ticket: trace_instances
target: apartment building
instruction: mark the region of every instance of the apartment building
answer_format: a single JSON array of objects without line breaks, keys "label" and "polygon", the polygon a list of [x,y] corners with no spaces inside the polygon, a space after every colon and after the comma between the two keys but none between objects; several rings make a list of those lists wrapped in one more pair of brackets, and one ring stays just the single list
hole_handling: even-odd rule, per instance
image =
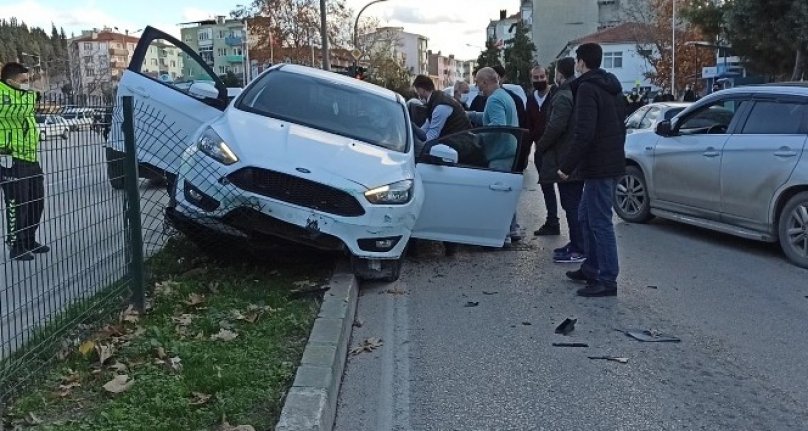
[{"label": "apartment building", "polygon": [[183,76],[184,62],[184,57],[181,50],[177,47],[162,40],[157,40],[152,43],[147,51],[144,61],[142,71],[146,74],[165,81],[172,81]]},{"label": "apartment building", "polygon": [[433,53],[429,50],[428,54],[429,76],[432,77],[437,89],[440,90],[453,86],[458,79],[457,74],[457,62],[454,57],[454,55],[445,56],[440,53],[442,52]]},{"label": "apartment building", "polygon": [[474,75],[476,64],[476,60],[456,60],[456,80],[463,81],[473,84],[474,82]]},{"label": "apartment building", "polygon": [[363,41],[367,44],[380,44],[392,46],[394,58],[399,59],[410,73],[410,74],[415,75],[421,74],[426,75],[429,71],[428,42],[428,38],[421,35],[407,32],[401,27],[381,27],[374,32],[362,37]]},{"label": "apartment building", "polygon": [[[245,24],[240,20],[228,19],[222,15],[213,19],[184,23],[181,29],[181,40],[192,49],[219,75],[224,75],[230,71],[243,80],[245,76],[246,54],[246,45]],[[185,62],[183,76],[194,76],[196,72],[187,69],[193,67],[192,62]]]},{"label": "apartment building", "polygon": [[70,64],[70,78],[74,95],[95,96],[100,96],[111,91],[116,82],[120,80],[124,71],[129,64],[139,39],[135,37],[115,32],[108,28],[100,30],[91,30],[83,31],[81,35],[68,41],[68,52]]}]

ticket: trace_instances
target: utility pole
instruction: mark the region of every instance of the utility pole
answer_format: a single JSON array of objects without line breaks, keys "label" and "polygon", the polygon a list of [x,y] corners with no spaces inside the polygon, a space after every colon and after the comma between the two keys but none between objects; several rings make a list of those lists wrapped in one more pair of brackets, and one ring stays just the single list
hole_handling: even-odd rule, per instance
[{"label": "utility pole", "polygon": [[675,53],[676,45],[676,0],[671,0],[672,2],[672,62],[671,81],[673,92],[673,96],[677,98],[676,73],[676,51]]},{"label": "utility pole", "polygon": [[322,41],[323,69],[329,72],[331,68],[330,61],[330,53],[328,39],[327,19],[327,15],[326,0],[320,0],[321,29]]}]

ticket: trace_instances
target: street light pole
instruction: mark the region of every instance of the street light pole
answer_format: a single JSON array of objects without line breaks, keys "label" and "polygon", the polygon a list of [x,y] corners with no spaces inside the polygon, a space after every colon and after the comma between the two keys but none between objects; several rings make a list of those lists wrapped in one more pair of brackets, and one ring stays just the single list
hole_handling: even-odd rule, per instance
[{"label": "street light pole", "polygon": [[672,60],[671,83],[672,91],[674,97],[677,97],[676,78],[676,51],[675,53],[676,45],[676,0],[672,0]]},{"label": "street light pole", "polygon": [[[356,17],[354,26],[353,43],[355,49],[358,49],[358,23],[361,16],[364,11],[369,7],[374,4],[386,1],[388,0],[374,0],[364,6],[359,12]],[[355,70],[358,60],[354,59],[354,63],[353,64]]]},{"label": "street light pole", "polygon": [[330,60],[330,53],[328,40],[326,8],[326,0],[320,0],[321,29],[322,43],[323,67],[324,70],[328,71],[331,69]]}]

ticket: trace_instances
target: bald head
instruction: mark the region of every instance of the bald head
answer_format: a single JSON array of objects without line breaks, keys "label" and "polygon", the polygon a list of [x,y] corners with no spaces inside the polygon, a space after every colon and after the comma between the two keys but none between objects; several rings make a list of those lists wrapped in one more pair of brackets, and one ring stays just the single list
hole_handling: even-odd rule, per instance
[{"label": "bald head", "polygon": [[499,82],[499,77],[496,71],[490,67],[484,67],[478,71],[475,77],[476,84],[484,96],[489,96],[500,87]]}]

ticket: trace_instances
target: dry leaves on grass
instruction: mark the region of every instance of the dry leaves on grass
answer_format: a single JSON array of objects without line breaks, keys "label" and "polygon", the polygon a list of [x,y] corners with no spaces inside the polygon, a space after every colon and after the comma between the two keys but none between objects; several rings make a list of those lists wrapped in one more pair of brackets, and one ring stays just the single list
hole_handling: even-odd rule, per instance
[{"label": "dry leaves on grass", "polygon": [[271,313],[277,311],[277,309],[274,309],[268,306],[259,306],[254,304],[250,304],[247,309],[245,313],[238,310],[231,310],[231,317],[235,320],[245,321],[251,323],[255,323],[263,314],[267,313]]},{"label": "dry leaves on grass", "polygon": [[219,431],[255,431],[254,427],[250,425],[241,425],[235,426],[231,425],[226,421],[225,420],[221,426],[220,425]]},{"label": "dry leaves on grass", "polygon": [[198,392],[192,392],[192,397],[190,401],[189,400],[189,405],[194,406],[198,406],[206,404],[211,399],[211,395],[206,394]]},{"label": "dry leaves on grass", "polygon": [[106,383],[103,387],[106,391],[115,394],[121,393],[129,390],[134,383],[134,379],[130,380],[129,379],[128,375],[120,374],[121,375],[116,375],[113,379]]},{"label": "dry leaves on grass", "polygon": [[81,387],[80,382],[79,384],[80,376],[78,373],[71,369],[66,369],[67,373],[60,378],[60,384],[56,393],[58,397],[62,398],[66,397],[70,395],[72,389],[77,387]]},{"label": "dry leaves on grass", "polygon": [[41,419],[36,416],[33,412],[29,412],[25,419],[25,423],[29,425],[34,426],[42,424],[43,422]]},{"label": "dry leaves on grass", "polygon": [[91,340],[90,340],[83,342],[79,347],[79,353],[86,357],[88,355],[92,352],[93,352],[96,346],[95,342]]},{"label": "dry leaves on grass", "polygon": [[180,284],[172,280],[167,280],[165,281],[156,283],[154,290],[156,296],[169,296],[174,293],[175,290]]},{"label": "dry leaves on grass", "polygon": [[120,313],[119,318],[120,322],[137,323],[139,320],[139,312],[134,309],[133,305],[129,305],[126,310]]},{"label": "dry leaves on grass", "polygon": [[317,283],[314,282],[309,280],[300,280],[302,281],[297,281],[293,283],[293,286],[299,289],[303,289],[317,287]]},{"label": "dry leaves on grass", "polygon": [[127,370],[128,368],[126,365],[120,362],[116,361],[115,363],[108,366],[108,368],[118,372],[122,372]]},{"label": "dry leaves on grass", "polygon": [[371,352],[383,345],[383,342],[380,338],[374,337],[366,339],[358,346],[350,350],[351,355],[358,355],[365,352]]},{"label": "dry leaves on grass", "polygon": [[99,358],[99,364],[104,365],[113,355],[115,351],[114,347],[111,345],[106,345],[96,344],[95,349]]},{"label": "dry leaves on grass", "polygon": [[197,293],[191,293],[185,303],[185,304],[191,306],[195,306],[193,307],[200,305],[205,302],[205,298],[204,295],[201,295]]},{"label": "dry leaves on grass", "polygon": [[181,314],[180,316],[176,316],[172,317],[172,321],[176,324],[180,326],[188,326],[192,324],[193,319],[198,316],[191,314]]},{"label": "dry leaves on grass", "polygon": [[226,342],[232,341],[237,338],[239,334],[235,332],[225,328],[221,328],[218,333],[211,336],[210,339],[212,341],[220,340]]}]

